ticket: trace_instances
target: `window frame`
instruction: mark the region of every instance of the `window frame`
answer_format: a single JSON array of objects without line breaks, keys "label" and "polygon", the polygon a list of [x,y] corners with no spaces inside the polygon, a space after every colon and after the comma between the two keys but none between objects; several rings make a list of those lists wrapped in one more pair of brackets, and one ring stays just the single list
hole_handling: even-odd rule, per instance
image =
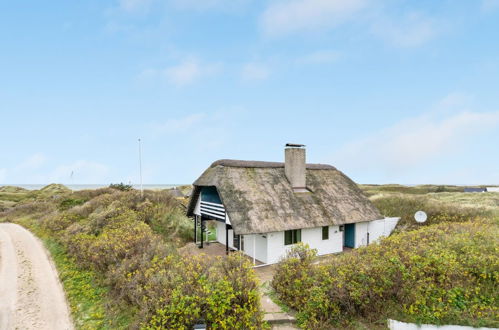
[{"label": "window frame", "polygon": [[292,245],[301,242],[301,229],[295,229],[293,230],[288,230],[284,231],[284,245]]},{"label": "window frame", "polygon": [[329,226],[322,226],[322,240],[329,240],[329,234],[330,230]]}]

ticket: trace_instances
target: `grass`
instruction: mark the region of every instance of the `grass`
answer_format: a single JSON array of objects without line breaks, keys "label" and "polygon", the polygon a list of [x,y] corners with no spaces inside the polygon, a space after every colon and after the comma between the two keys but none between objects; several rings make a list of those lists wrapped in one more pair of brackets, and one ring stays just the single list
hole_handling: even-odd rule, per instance
[{"label": "grass", "polygon": [[116,309],[111,313],[106,313],[107,298],[109,289],[100,282],[98,276],[94,271],[83,269],[77,265],[76,260],[68,255],[64,247],[53,238],[48,235],[33,219],[27,218],[22,218],[16,222],[29,230],[39,238],[50,253],[51,257],[55,264],[58,271],[59,277],[63,285],[70,308],[73,321],[76,329],[125,329],[130,322],[130,317],[127,312]]},{"label": "grass", "polygon": [[[216,241],[217,239],[217,229],[216,225],[213,224],[208,222],[207,224],[206,222],[207,227],[208,228],[206,228],[209,233],[208,236],[208,241]],[[201,233],[198,226],[197,233],[197,241],[200,241],[201,239]],[[206,234],[203,234],[203,241],[206,241]]]}]

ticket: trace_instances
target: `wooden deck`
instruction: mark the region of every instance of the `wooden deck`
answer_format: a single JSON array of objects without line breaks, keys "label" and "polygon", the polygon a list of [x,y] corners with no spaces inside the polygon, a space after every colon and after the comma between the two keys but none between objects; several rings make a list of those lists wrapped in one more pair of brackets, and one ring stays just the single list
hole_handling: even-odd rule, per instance
[{"label": "wooden deck", "polygon": [[[226,246],[218,242],[212,242],[208,243],[204,242],[203,244],[203,248],[200,248],[192,243],[188,245],[188,247],[183,248],[184,252],[193,255],[197,255],[204,254],[209,257],[226,257]],[[253,264],[253,258],[245,255],[246,258]],[[263,265],[263,263],[256,259],[256,265]],[[229,252],[230,254],[238,251],[230,248]]]}]

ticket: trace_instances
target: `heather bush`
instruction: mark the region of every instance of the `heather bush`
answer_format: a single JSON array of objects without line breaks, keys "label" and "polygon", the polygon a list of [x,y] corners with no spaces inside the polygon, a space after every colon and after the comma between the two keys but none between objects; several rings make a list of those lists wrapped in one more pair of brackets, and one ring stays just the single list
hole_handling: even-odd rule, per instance
[{"label": "heather bush", "polygon": [[279,298],[284,301],[288,302],[289,306],[296,309],[305,304],[309,297],[309,291],[314,285],[313,281],[314,277],[312,273],[316,270],[312,267],[312,263],[317,254],[317,250],[310,249],[308,245],[300,243],[293,246],[287,253],[281,262],[277,265],[272,282],[272,286],[279,294]]},{"label": "heather bush", "polygon": [[59,210],[63,210],[61,211],[67,210],[75,206],[83,204],[87,200],[75,198],[65,198],[59,202],[59,207],[58,205]]},{"label": "heather bush", "polygon": [[[477,220],[462,223],[444,223],[394,235],[376,244],[334,257],[328,262],[311,266],[308,272],[297,272],[286,266],[294,257],[283,260],[278,267],[279,278],[294,278],[290,285],[284,285],[275,277],[272,284],[279,298],[287,304],[298,310],[298,319],[303,327],[313,329],[352,326],[352,321],[360,319],[371,324],[389,317],[411,322],[442,324],[458,324],[478,326],[499,326],[499,287],[499,243],[497,239],[499,232],[498,227],[486,221]],[[301,294],[292,285],[309,283]],[[295,303],[296,295],[304,304]]]},{"label": "heather bush", "polygon": [[90,194],[86,192],[54,201],[50,212],[35,221],[61,243],[69,255],[75,259],[79,266],[102,275],[102,283],[109,287],[109,296],[116,306],[131,313],[130,328],[169,328],[188,329],[198,322],[206,322],[211,328],[232,329],[259,329],[264,327],[260,310],[257,282],[250,263],[243,257],[235,254],[227,258],[214,260],[210,258],[177,255],[176,249],[192,236],[192,222],[183,215],[178,202],[166,192],[144,192],[143,196],[138,191],[124,191],[108,189],[83,202]]},{"label": "heather bush", "polygon": [[110,188],[122,191],[129,191],[133,189],[132,185],[121,183],[117,183],[119,184],[110,184],[109,188]]},{"label": "heather bush", "polygon": [[14,207],[8,209],[1,213],[0,212],[0,217],[5,219],[7,221],[12,222],[19,218],[26,216],[43,216],[49,214],[51,214],[57,210],[56,206],[54,203],[47,201],[34,201],[28,200],[19,203]]},{"label": "heather bush", "polygon": [[[193,325],[200,322],[206,323],[210,329],[261,329],[265,327],[262,321],[262,315],[259,309],[259,296],[256,279],[251,269],[251,263],[240,254],[231,254],[229,257],[217,260],[208,264],[201,259],[204,257],[196,257],[188,259],[182,258],[176,260],[174,267],[190,270],[184,275],[178,272],[176,278],[157,287],[149,288],[150,294],[157,296],[152,299],[146,299],[146,301],[153,302],[154,314],[144,326],[147,329],[192,329]],[[160,262],[153,266],[154,272],[164,270]],[[171,267],[171,259],[166,259],[166,263]]]},{"label": "heather bush", "polygon": [[62,212],[55,215],[43,217],[40,221],[44,227],[48,229],[53,232],[59,232],[64,230],[68,227],[75,223],[77,223],[83,219],[82,217],[76,214],[67,212]]}]

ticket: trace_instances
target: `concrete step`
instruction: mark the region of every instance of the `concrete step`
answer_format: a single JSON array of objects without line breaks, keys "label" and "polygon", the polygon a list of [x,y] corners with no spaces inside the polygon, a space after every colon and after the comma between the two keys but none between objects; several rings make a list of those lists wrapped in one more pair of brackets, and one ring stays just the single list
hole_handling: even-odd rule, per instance
[{"label": "concrete step", "polygon": [[276,313],[266,313],[264,316],[264,320],[270,324],[272,325],[277,324],[294,324],[296,323],[296,319],[292,316],[286,313],[280,312]]}]

